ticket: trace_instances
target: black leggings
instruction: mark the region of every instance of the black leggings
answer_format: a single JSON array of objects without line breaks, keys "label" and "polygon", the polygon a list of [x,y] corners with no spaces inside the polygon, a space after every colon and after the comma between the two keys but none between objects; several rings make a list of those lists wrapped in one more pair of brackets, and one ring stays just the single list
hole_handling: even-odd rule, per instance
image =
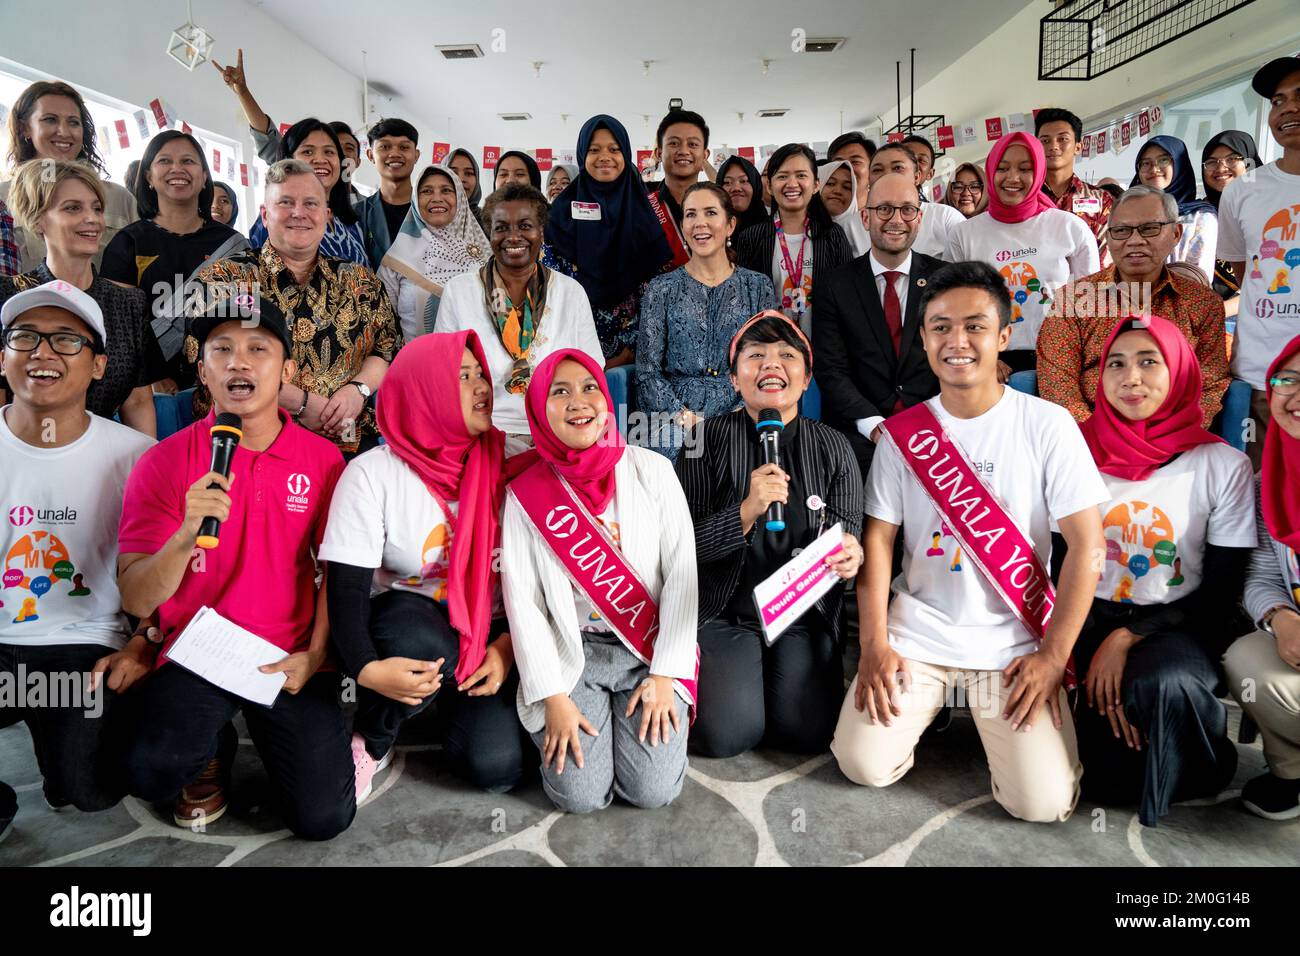
[{"label": "black leggings", "polygon": [[[1103,803],[1138,804],[1141,824],[1154,827],[1173,801],[1216,795],[1230,782],[1237,768],[1238,753],[1227,735],[1226,708],[1217,695],[1225,692],[1223,671],[1202,641],[1187,633],[1173,630],[1155,633],[1139,641],[1129,653],[1120,687],[1126,719],[1143,734],[1144,748],[1137,752],[1114,735],[1107,716],[1087,706],[1086,693],[1081,689],[1074,719],[1083,769],[1082,790],[1089,799]],[[1112,631],[1128,622],[1109,612],[1109,605],[1097,602],[1074,649],[1075,666],[1081,682],[1098,647]]]},{"label": "black leggings", "polygon": [[[532,745],[522,727],[516,711],[517,668],[513,668],[499,690],[493,695],[472,697],[456,689],[455,671],[459,660],[459,636],[450,624],[445,607],[423,595],[392,589],[372,599],[369,633],[379,658],[404,657],[431,662],[444,657],[441,688],[418,705],[407,705],[359,686],[358,709],[353,729],[365,739],[368,752],[379,759],[393,746],[403,722],[438,701],[440,722],[445,723],[444,752],[462,774],[481,789],[502,793],[516,786],[524,772],[524,753],[532,753]],[[505,629],[504,621],[494,623],[493,637]]]},{"label": "black leggings", "polygon": [[699,713],[689,737],[691,752],[708,757],[728,757],[750,750],[762,742],[778,749],[799,753],[819,753],[829,748],[845,691],[841,647],[814,611],[786,630],[772,647],[768,647],[757,624],[749,625],[718,618],[700,627],[698,638],[701,657],[698,689]]}]

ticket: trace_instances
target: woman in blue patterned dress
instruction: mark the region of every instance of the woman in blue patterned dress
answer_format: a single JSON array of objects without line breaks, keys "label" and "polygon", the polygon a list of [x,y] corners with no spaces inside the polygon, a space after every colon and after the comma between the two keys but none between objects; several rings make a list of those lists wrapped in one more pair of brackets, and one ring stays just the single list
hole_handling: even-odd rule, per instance
[{"label": "woman in blue patterned dress", "polygon": [[736,266],[729,242],[738,220],[728,194],[716,184],[703,182],[690,186],[684,195],[682,233],[692,258],[683,266],[652,280],[640,306],[636,383],[641,421],[629,424],[629,437],[675,460],[688,430],[698,421],[736,409],[741,402],[729,379],[728,348],[732,338],[745,321],[761,311],[776,308],[772,282],[769,276]]}]

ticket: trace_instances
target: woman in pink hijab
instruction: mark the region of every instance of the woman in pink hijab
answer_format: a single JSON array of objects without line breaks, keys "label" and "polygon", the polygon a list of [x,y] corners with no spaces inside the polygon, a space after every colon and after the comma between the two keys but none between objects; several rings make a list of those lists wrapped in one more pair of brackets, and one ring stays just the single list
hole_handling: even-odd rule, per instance
[{"label": "woman in pink hijab", "polygon": [[971,260],[985,261],[1001,272],[1012,300],[1012,336],[1003,360],[1008,372],[1033,370],[1036,365],[1035,348],[1039,327],[1052,302],[1054,292],[1068,280],[1088,275],[1101,268],[1096,240],[1080,218],[1058,209],[1043,188],[1046,168],[1042,145],[1036,138],[1022,131],[1002,136],[990,150],[985,167],[989,188],[987,209],[959,224],[950,233],[946,260],[952,262]]},{"label": "woman in pink hijab", "polygon": [[479,787],[498,793],[510,789],[521,777],[526,745],[514,709],[514,654],[503,611],[497,567],[501,507],[508,467],[504,457],[505,434],[492,425],[493,387],[482,346],[474,331],[427,334],[409,342],[397,355],[376,397],[376,418],[385,442],[350,461],[335,489],[319,557],[330,565],[327,587],[332,642],[343,668],[359,685],[352,746],[358,804],[369,795],[374,777],[390,762],[401,724],[436,701],[448,727],[443,755]]}]

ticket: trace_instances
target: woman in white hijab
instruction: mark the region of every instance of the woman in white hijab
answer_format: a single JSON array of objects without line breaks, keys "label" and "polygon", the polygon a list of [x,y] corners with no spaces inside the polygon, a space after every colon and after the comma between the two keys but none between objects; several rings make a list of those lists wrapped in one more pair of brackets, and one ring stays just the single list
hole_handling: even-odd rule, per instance
[{"label": "woman in white hijab", "polygon": [[490,246],[476,218],[472,215],[459,177],[445,165],[429,165],[419,178],[414,199],[398,234],[377,270],[400,321],[404,340],[409,341],[432,330],[444,285],[454,276],[480,268],[491,255]]},{"label": "woman in white hijab", "polygon": [[856,194],[857,184],[853,169],[845,160],[832,160],[824,163],[819,170],[820,190],[823,202],[835,223],[839,225],[848,239],[855,257],[865,254],[870,248],[870,237],[859,213],[859,206]]}]

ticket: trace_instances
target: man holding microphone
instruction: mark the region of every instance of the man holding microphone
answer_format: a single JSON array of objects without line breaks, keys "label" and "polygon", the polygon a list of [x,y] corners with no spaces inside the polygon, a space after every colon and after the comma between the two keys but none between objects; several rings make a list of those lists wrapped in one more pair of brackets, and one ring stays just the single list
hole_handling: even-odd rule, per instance
[{"label": "man holding microphone", "polygon": [[[295,373],[287,322],[277,306],[266,298],[229,297],[191,321],[189,333],[198,344],[198,375],[214,399],[211,414],[147,451],[131,474],[125,493],[120,533],[119,582],[124,610],[138,617],[157,619],[158,667],[141,691],[139,722],[128,747],[127,769],[132,792],[147,800],[176,799],[176,824],[193,828],[215,821],[223,812],[237,740],[230,721],[241,710],[292,832],[307,839],[330,839],[348,827],[355,813],[354,774],[346,724],[338,700],[340,674],[322,670],[329,635],[323,572],[316,561],[333,489],[345,463],[334,444],[294,423],[278,406],[279,390]],[[260,670],[285,675],[284,687],[270,708],[250,702],[167,660],[167,650],[203,606],[280,648],[289,656]],[[234,434],[219,416],[241,433],[226,475],[212,469],[214,446]],[[199,532],[206,517],[220,522],[216,541]]]}]

